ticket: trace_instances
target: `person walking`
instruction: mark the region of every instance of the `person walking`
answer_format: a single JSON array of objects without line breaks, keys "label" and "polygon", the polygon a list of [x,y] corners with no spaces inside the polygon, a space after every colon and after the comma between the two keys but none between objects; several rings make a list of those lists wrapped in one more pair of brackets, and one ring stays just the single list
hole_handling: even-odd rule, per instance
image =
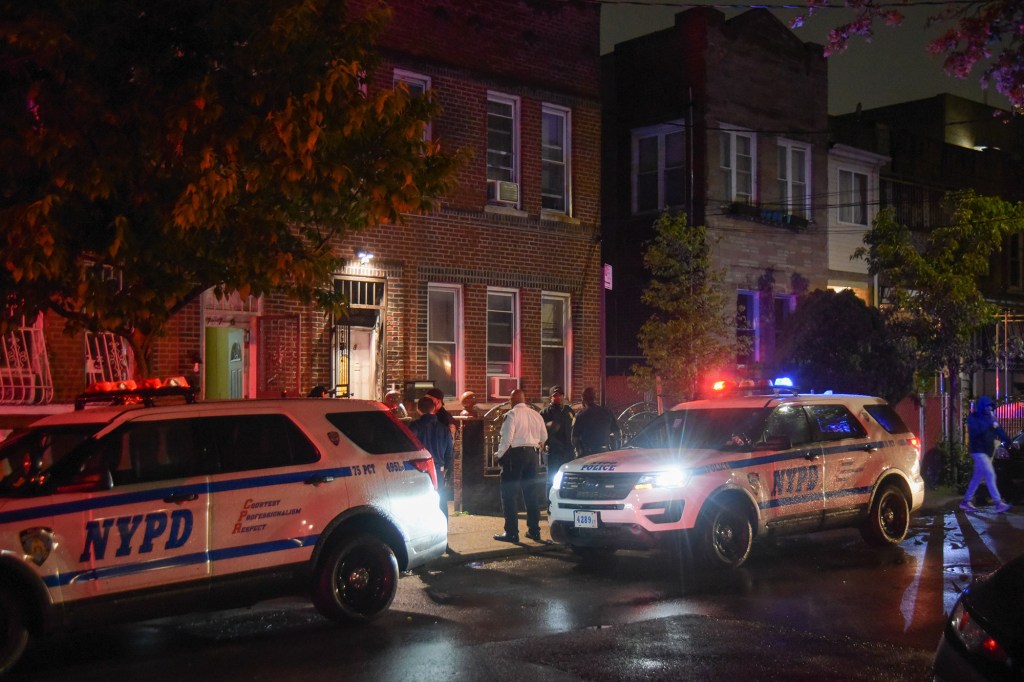
[{"label": "person walking", "polygon": [[548,499],[554,476],[561,466],[575,457],[575,452],[572,442],[572,431],[574,416],[574,412],[570,406],[564,404],[564,396],[562,387],[556,385],[549,388],[549,402],[540,413],[545,423],[547,431],[547,482],[544,499],[540,505],[545,506]]},{"label": "person walking", "polygon": [[447,520],[448,517],[448,498],[446,481],[450,474],[453,464],[453,441],[450,430],[440,422],[437,416],[437,402],[431,397],[425,395],[418,400],[417,408],[420,413],[420,417],[409,424],[410,429],[430,453],[433,458],[435,469],[440,508]]},{"label": "person walking", "polygon": [[582,400],[584,406],[576,416],[572,432],[572,442],[580,457],[611,450],[618,439],[620,428],[616,418],[610,410],[604,406],[596,403],[596,392],[593,387],[584,388]]},{"label": "person walking", "polygon": [[518,512],[518,497],[521,492],[526,507],[527,521],[526,537],[537,542],[542,542],[540,532],[540,514],[536,494],[536,475],[538,456],[547,438],[547,431],[543,418],[525,400],[525,393],[521,388],[511,392],[510,401],[512,408],[505,416],[500,433],[500,439],[495,455],[501,466],[500,493],[504,517],[504,532],[493,536],[496,541],[519,543]]},{"label": "person walking", "polygon": [[999,425],[994,414],[994,403],[989,397],[983,395],[976,402],[975,409],[967,418],[969,450],[974,461],[973,474],[960,507],[964,511],[975,512],[979,509],[973,505],[974,494],[983,482],[995,504],[994,511],[1000,514],[1010,509],[1011,505],[1002,499],[996,485],[996,476],[992,460],[997,439],[1005,443],[1011,440],[1009,436]]}]

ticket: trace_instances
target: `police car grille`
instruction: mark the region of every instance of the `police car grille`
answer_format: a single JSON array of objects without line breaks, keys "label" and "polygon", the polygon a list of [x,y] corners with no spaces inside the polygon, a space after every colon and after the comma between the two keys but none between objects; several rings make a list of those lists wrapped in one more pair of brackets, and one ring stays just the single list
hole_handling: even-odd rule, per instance
[{"label": "police car grille", "polygon": [[631,473],[564,473],[559,494],[561,499],[592,500],[616,500],[625,498],[634,487],[640,475]]}]

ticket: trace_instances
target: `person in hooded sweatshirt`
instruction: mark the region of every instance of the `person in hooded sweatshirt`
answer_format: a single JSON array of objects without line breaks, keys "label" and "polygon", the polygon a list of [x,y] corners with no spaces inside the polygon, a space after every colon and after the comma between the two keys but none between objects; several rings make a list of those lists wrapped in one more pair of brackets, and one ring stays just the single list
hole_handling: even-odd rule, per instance
[{"label": "person in hooded sweatshirt", "polygon": [[974,461],[973,474],[960,507],[963,511],[974,512],[978,511],[972,501],[979,486],[984,483],[995,505],[993,510],[1000,514],[1010,509],[1011,505],[1002,499],[996,485],[996,476],[992,459],[997,439],[1005,443],[1011,439],[999,425],[994,413],[994,402],[987,396],[982,396],[976,402],[975,409],[967,418],[969,450]]}]

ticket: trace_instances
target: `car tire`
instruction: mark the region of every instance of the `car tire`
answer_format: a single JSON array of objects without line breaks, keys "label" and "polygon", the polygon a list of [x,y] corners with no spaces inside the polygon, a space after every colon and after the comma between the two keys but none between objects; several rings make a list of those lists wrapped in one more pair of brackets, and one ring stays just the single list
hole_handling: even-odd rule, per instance
[{"label": "car tire", "polygon": [[749,517],[736,501],[718,501],[712,500],[702,512],[698,525],[699,544],[704,562],[709,568],[737,568],[745,562],[751,552],[753,537],[753,530]]},{"label": "car tire", "polygon": [[8,674],[18,661],[24,652],[29,640],[29,632],[25,622],[24,610],[20,602],[9,589],[0,589],[0,627],[3,635],[2,644],[0,648],[0,676]]},{"label": "car tire", "polygon": [[372,535],[359,534],[345,537],[328,550],[318,569],[315,579],[313,602],[319,612],[327,618],[340,622],[367,621],[377,616],[388,608],[396,594],[399,576],[398,562],[391,547]]},{"label": "car tire", "polygon": [[896,486],[887,485],[879,490],[871,505],[868,517],[860,527],[861,535],[868,544],[875,546],[889,546],[896,545],[903,541],[909,529],[910,521],[910,512],[909,505],[905,496]]}]

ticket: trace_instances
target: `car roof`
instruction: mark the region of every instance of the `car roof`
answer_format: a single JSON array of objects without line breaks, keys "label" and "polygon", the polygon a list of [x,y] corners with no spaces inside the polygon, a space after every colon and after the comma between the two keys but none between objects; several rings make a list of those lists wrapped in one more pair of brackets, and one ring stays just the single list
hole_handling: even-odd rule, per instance
[{"label": "car roof", "polygon": [[138,404],[128,405],[89,407],[79,410],[50,415],[32,423],[32,428],[59,425],[90,424],[108,424],[130,411],[149,416],[177,416],[193,414],[241,414],[277,411],[303,415],[369,411],[386,411],[386,407],[376,401],[353,399],[338,400],[319,398],[291,398],[287,399],[252,399],[218,400],[173,404],[163,403],[148,407]]},{"label": "car roof", "polygon": [[746,395],[710,398],[684,402],[675,405],[672,410],[693,409],[719,409],[745,407],[773,407],[784,404],[846,404],[850,403],[865,404],[887,404],[882,398],[855,394],[816,394],[778,394]]}]

